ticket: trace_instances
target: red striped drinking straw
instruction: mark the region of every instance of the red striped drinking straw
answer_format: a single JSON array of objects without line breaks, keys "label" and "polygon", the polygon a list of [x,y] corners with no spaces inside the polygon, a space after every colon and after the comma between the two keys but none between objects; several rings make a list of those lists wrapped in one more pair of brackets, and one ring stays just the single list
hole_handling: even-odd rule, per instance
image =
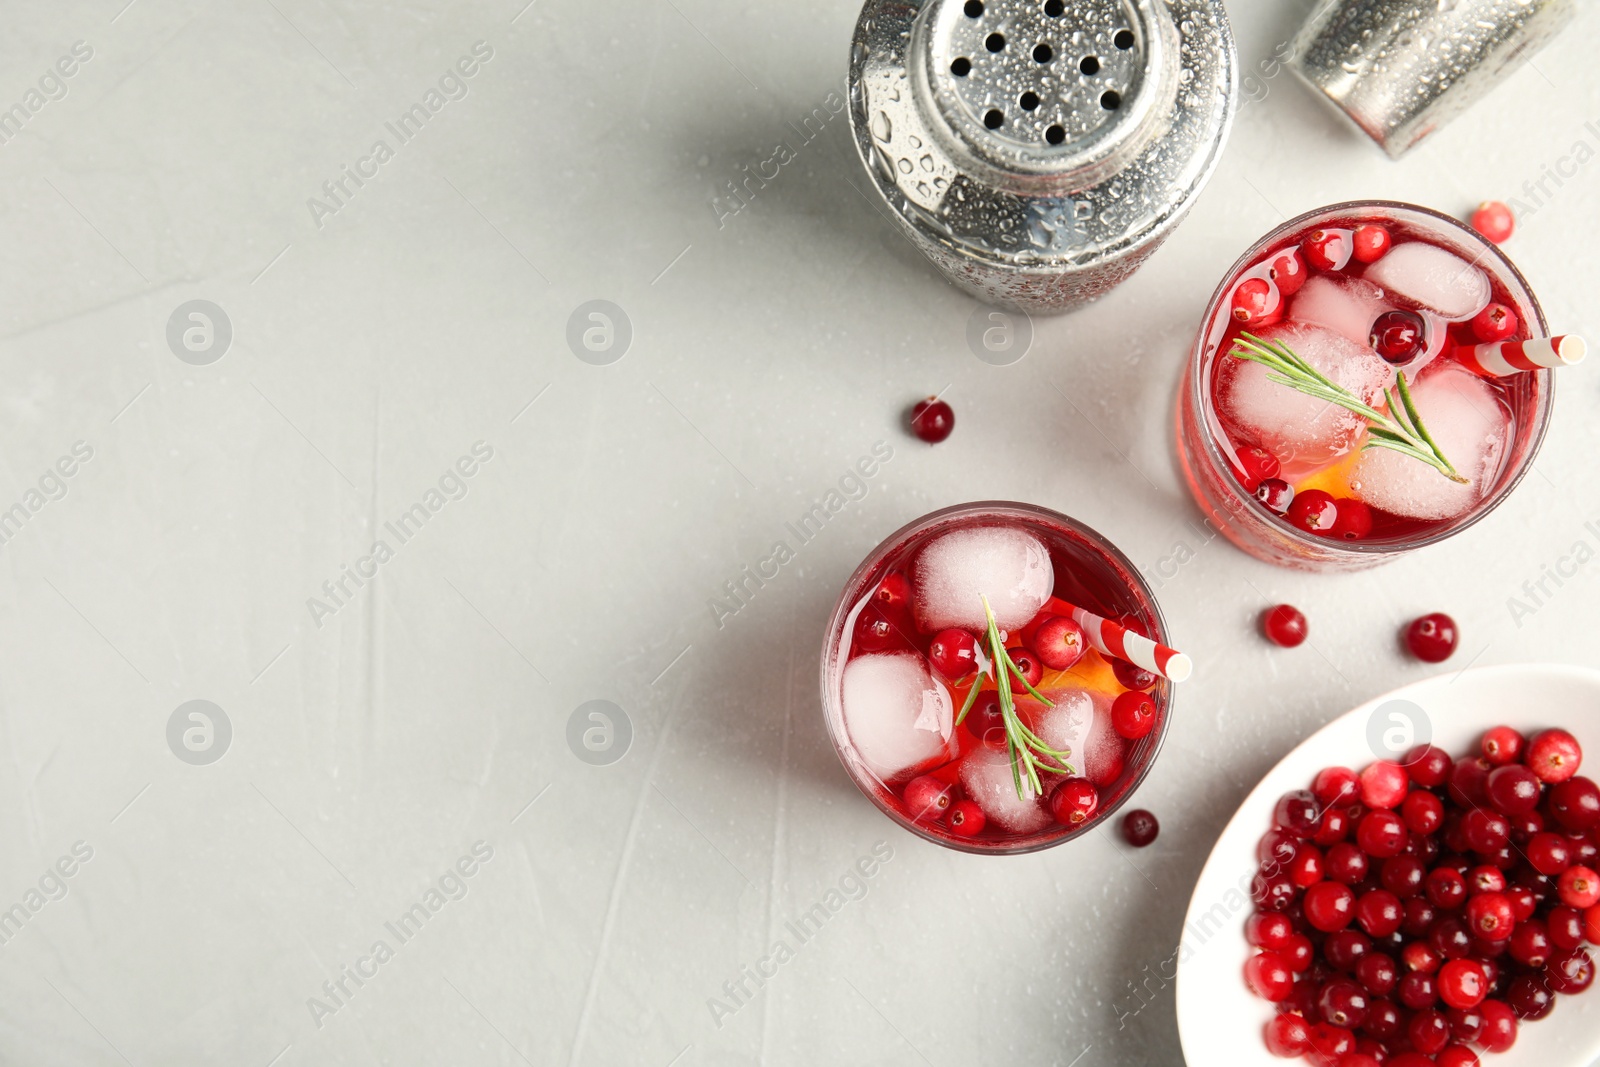
[{"label": "red striped drinking straw", "polygon": [[1176,683],[1186,680],[1192,672],[1192,661],[1185,655],[1122,626],[1079,607],[1069,605],[1072,618],[1082,627],[1091,645],[1103,654],[1119,659]]},{"label": "red striped drinking straw", "polygon": [[1533,370],[1575,365],[1586,356],[1587,343],[1577,335],[1560,335],[1556,337],[1456,346],[1455,357],[1464,365],[1485,377],[1505,377]]}]

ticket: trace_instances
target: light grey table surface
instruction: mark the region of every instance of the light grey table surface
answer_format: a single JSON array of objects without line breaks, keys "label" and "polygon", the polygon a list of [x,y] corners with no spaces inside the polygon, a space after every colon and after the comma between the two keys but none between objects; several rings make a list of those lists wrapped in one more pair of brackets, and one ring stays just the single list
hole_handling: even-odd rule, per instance
[{"label": "light grey table surface", "polygon": [[[1310,5],[1256,0],[1231,5],[1243,66],[1255,78],[1220,169],[1186,223],[1132,281],[1087,311],[1037,322],[1033,350],[1013,367],[982,364],[964,342],[973,302],[941,283],[868,202],[844,119],[827,111],[843,84],[852,3],[262,0],[74,0],[5,6],[0,105],[23,102],[63,56],[89,51],[1,146],[0,511],[22,503],[26,521],[0,548],[0,908],[21,907],[0,947],[0,1063],[33,1065],[604,1064],[1135,1064],[1180,1062],[1171,986],[1146,976],[1174,951],[1191,886],[1218,832],[1258,777],[1310,730],[1374,694],[1432,672],[1398,653],[1397,627],[1425,610],[1449,610],[1465,634],[1451,668],[1536,659],[1600,665],[1593,605],[1600,565],[1583,565],[1530,616],[1514,619],[1508,600],[1600,530],[1600,405],[1591,368],[1566,373],[1538,468],[1505,506],[1467,535],[1373,573],[1315,577],[1271,568],[1204,534],[1172,462],[1171,409],[1177,375],[1211,286],[1244,246],[1288,215],[1342,198],[1391,196],[1458,213],[1562,169],[1509,246],[1561,330],[1600,335],[1598,10],[1403,163],[1390,163],[1290,80],[1261,74]],[[890,824],[848,782],[824,734],[816,683],[821,628],[845,576],[880,537],[934,507],[986,496],[1039,502],[1098,527],[1154,576],[1177,643],[1195,659],[1163,757],[1136,799],[1164,819],[1160,841],[1136,854],[1102,836],[1024,859],[967,858],[919,842]],[[880,441],[893,457],[745,606],[718,621],[711,602]],[[632,331],[625,357],[605,367],[579,361],[565,339],[575,308],[599,298],[622,307]],[[621,760],[590,766],[568,745],[568,719],[588,700],[613,701],[632,728]],[[223,358],[195,366],[168,347],[168,319],[194,299],[217,305],[232,329]],[[1261,606],[1284,599],[1307,611],[1312,643],[1293,652],[1270,649],[1251,628]],[[940,389],[958,411],[955,435],[932,449],[903,433],[905,406]],[[386,129],[477,46],[480,60],[409,141]],[[716,198],[783,142],[795,157],[739,212]],[[195,735],[169,748],[169,722],[193,699],[222,708],[232,737]],[[748,998],[727,991],[782,938],[794,953]],[[785,923],[830,900],[838,910],[802,944]],[[333,202],[322,189],[350,167],[378,172]],[[403,538],[384,525],[433,501],[425,526]],[[419,902],[430,917],[402,939],[390,929]]]}]

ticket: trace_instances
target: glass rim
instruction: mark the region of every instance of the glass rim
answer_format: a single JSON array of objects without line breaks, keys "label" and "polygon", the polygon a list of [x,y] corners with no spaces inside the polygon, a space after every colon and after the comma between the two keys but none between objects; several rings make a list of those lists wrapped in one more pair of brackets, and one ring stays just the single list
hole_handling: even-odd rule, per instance
[{"label": "glass rim", "polygon": [[[1486,254],[1495,258],[1499,269],[1525,294],[1542,337],[1551,334],[1536,293],[1516,265],[1494,244],[1459,220],[1429,207],[1401,201],[1366,199],[1345,201],[1309,210],[1276,226],[1252,243],[1226,270],[1206,306],[1189,359],[1188,388],[1195,412],[1205,413],[1207,376],[1202,370],[1207,336],[1232,280],[1277,239],[1321,216],[1369,210],[1413,214],[1446,224],[1482,246]],[[1555,377],[1551,369],[1529,372],[1541,377],[1542,393],[1529,430],[1528,448],[1520,466],[1508,473],[1502,486],[1491,496],[1479,501],[1470,513],[1458,521],[1447,520],[1417,535],[1389,541],[1344,541],[1317,536],[1290,523],[1286,518],[1261,507],[1259,518],[1275,530],[1301,544],[1312,545],[1336,558],[1340,553],[1352,558],[1391,556],[1436,544],[1468,529],[1492,513],[1515,490],[1531,468],[1547,433],[1554,404]],[[1237,482],[1204,418],[1196,428],[1208,461],[1227,478]]]},{"label": "glass rim", "polygon": [[[820,662],[820,691],[823,714],[830,741],[845,773],[860,792],[893,823],[920,838],[945,848],[976,855],[1026,855],[1061,845],[1100,826],[1125,805],[1142,784],[1161,754],[1175,701],[1175,684],[1163,677],[1148,691],[1158,706],[1157,726],[1148,736],[1148,754],[1115,801],[1099,809],[1091,819],[1078,827],[1060,827],[1061,833],[1041,840],[1037,834],[1021,838],[1022,845],[982,844],[932,832],[928,828],[906,818],[858,776],[846,754],[849,738],[843,734],[843,708],[834,700],[830,684],[836,660],[837,636],[867,577],[886,556],[919,533],[950,520],[967,517],[1012,516],[1058,526],[1076,534],[1126,575],[1129,588],[1149,609],[1154,640],[1168,643],[1167,623],[1158,602],[1136,565],[1102,534],[1082,522],[1053,509],[1018,501],[982,500],[946,506],[908,522],[882,539],[864,558],[847,579],[827,623]],[[843,663],[838,663],[838,673],[842,676]]]}]

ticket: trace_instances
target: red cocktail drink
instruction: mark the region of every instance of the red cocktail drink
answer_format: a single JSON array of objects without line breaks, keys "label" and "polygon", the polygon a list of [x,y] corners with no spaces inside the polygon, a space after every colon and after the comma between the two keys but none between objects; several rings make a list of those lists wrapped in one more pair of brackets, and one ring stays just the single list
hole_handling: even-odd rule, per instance
[{"label": "red cocktail drink", "polygon": [[886,814],[922,837],[953,848],[982,853],[1034,851],[1084,833],[1116,810],[1143,778],[1160,748],[1170,712],[1172,681],[1188,674],[1188,660],[1167,648],[1162,615],[1134,566],[1098,534],[1065,516],[1025,504],[982,502],[936,511],[893,534],[864,561],[846,585],[830,621],[822,663],[822,695],[829,730],[841,760],[858,786]]},{"label": "red cocktail drink", "polygon": [[1540,368],[1494,377],[1468,354],[1481,346],[1549,337],[1539,305],[1516,268],[1492,244],[1453,219],[1422,208],[1387,202],[1357,202],[1326,208],[1294,219],[1262,239],[1234,265],[1213,297],[1198,336],[1178,407],[1178,449],[1191,490],[1212,523],[1243,549],[1267,561],[1311,569],[1357,569],[1445,538],[1471,525],[1504,499],[1529,467],[1545,431],[1553,401],[1551,372]]}]

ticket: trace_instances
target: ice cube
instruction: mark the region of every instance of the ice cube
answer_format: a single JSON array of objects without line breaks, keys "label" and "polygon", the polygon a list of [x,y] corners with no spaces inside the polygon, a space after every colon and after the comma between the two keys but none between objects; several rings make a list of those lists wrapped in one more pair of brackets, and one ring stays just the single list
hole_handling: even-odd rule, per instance
[{"label": "ice cube", "polygon": [[1317,275],[1309,279],[1294,297],[1289,310],[1289,319],[1324,326],[1348,339],[1364,346],[1369,344],[1373,324],[1380,314],[1395,308],[1386,299],[1382,289],[1367,280]]},{"label": "ice cube", "polygon": [[[1294,481],[1348,452],[1355,444],[1366,420],[1342,408],[1268,379],[1269,370],[1258,364],[1227,356],[1218,381],[1218,407],[1225,418],[1238,426],[1250,440],[1272,452],[1282,462],[1285,480]],[[1378,399],[1391,379],[1391,368],[1371,349],[1323,326],[1294,321],[1264,328],[1258,335],[1266,341],[1281,341],[1321,373],[1370,404]]]},{"label": "ice cube", "polygon": [[1450,321],[1460,321],[1471,318],[1488,305],[1492,297],[1492,288],[1487,274],[1481,269],[1446,250],[1419,240],[1394,245],[1388,253],[1369,267],[1365,275],[1367,280]]},{"label": "ice cube", "polygon": [[1125,742],[1114,732],[1108,705],[1097,705],[1097,714],[1093,717],[1085,744],[1084,775],[1097,785],[1104,786],[1111,784],[1119,775],[1123,767],[1125,758]]},{"label": "ice cube", "polygon": [[1048,550],[1036,537],[1016,528],[976,527],[944,533],[922,549],[914,568],[916,624],[927,633],[955,626],[981,632],[988,626],[982,602],[986,597],[1000,629],[1017,631],[1036,615],[1050,596],[1055,582]]},{"label": "ice cube", "polygon": [[1053,818],[1031,786],[1025,773],[1021,777],[1023,796],[1019,798],[1011,758],[1005,748],[980,743],[962,760],[959,773],[960,782],[968,797],[980,806],[988,821],[1009,832],[1019,834],[1036,832],[1051,824]]},{"label": "ice cube", "polygon": [[1412,398],[1426,429],[1458,473],[1469,480],[1466,485],[1453,482],[1430,465],[1388,449],[1370,448],[1361,455],[1351,474],[1351,488],[1365,503],[1395,515],[1427,520],[1443,520],[1463,514],[1479,501],[1498,472],[1509,434],[1509,418],[1488,385],[1476,375],[1458,367],[1440,365],[1438,369],[1422,376],[1411,389]]},{"label": "ice cube", "polygon": [[931,676],[920,653],[865,654],[850,661],[844,669],[841,686],[844,726],[850,740],[867,767],[887,782],[903,778],[955,757],[955,746],[951,743],[953,710],[948,691]]},{"label": "ice cube", "polygon": [[[1067,754],[1067,764],[1076,774],[1083,775],[1086,742],[1095,718],[1095,702],[1087,689],[1065,688],[1041,691],[1053,706],[1045,707],[1029,697],[1019,702],[1019,711],[1031,730],[1050,747]],[[1047,763],[1059,762],[1046,758]]]}]

